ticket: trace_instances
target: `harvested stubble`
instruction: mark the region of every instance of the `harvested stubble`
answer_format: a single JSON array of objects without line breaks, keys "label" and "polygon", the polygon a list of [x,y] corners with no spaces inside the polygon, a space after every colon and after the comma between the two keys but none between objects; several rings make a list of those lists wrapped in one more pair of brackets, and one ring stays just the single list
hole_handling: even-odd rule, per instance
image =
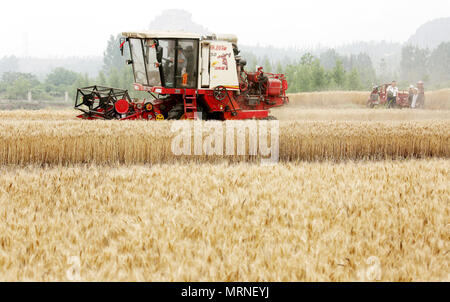
[{"label": "harvested stubble", "polygon": [[[171,122],[161,123],[138,121],[0,121],[0,164],[53,164],[96,163],[100,164],[123,163],[131,164],[142,163],[159,163],[179,161],[217,162],[226,161],[259,160],[255,157],[229,156],[189,156],[185,157],[175,156],[171,149],[172,141],[176,134],[171,132]],[[279,155],[280,161],[315,160],[380,159],[422,157],[437,157],[448,158],[450,154],[450,125],[449,121],[379,122],[307,121],[303,122],[280,122]]]},{"label": "harvested stubble", "polygon": [[324,121],[387,121],[391,120],[398,121],[433,120],[450,120],[450,110],[419,110],[407,109],[399,110],[395,109],[391,110],[359,109],[313,109],[301,108],[290,105],[272,109],[270,114],[281,120],[290,120],[294,121],[299,120]]},{"label": "harvested stubble", "polygon": [[[284,163],[269,168],[247,163],[229,165],[187,164],[144,166],[82,166],[41,168],[37,167],[0,167],[0,280],[67,281],[70,276],[85,281],[344,281],[370,280],[397,281],[449,281],[449,204],[450,160],[426,160],[332,163]],[[79,257],[79,262],[72,260],[72,256]]]},{"label": "harvested stubble", "polygon": [[371,92],[351,91],[328,91],[324,92],[319,92],[301,93],[289,94],[290,104],[295,106],[306,107],[338,108],[339,107],[360,107],[365,106],[369,96]]}]

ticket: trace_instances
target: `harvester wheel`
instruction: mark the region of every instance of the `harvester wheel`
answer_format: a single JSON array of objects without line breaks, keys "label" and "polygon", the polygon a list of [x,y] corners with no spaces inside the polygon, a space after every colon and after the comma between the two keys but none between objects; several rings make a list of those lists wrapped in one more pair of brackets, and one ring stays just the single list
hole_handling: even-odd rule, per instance
[{"label": "harvester wheel", "polygon": [[268,117],[261,119],[264,120],[278,120],[276,117],[272,116],[266,116]]},{"label": "harvester wheel", "polygon": [[167,119],[170,120],[177,120],[181,118],[181,117],[184,113],[184,107],[183,103],[178,103],[168,112],[168,116]]},{"label": "harvester wheel", "polygon": [[213,95],[216,100],[220,101],[224,100],[227,95],[227,91],[225,87],[223,86],[218,86],[214,88]]},{"label": "harvester wheel", "polygon": [[150,112],[152,111],[153,107],[152,103],[145,103],[144,107],[145,111]]},{"label": "harvester wheel", "polygon": [[373,102],[369,100],[368,102],[367,100],[367,104],[366,104],[368,108],[369,108],[373,109],[375,105],[374,104]]}]

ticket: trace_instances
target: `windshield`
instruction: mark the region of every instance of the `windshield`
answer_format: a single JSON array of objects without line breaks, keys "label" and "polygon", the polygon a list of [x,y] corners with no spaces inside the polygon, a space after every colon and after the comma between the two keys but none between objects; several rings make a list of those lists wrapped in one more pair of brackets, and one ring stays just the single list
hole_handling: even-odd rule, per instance
[{"label": "windshield", "polygon": [[198,43],[194,40],[180,40],[178,44],[178,63],[176,75],[177,75],[177,85],[180,87],[195,88],[197,83],[197,73],[198,65],[197,67],[198,51]]},{"label": "windshield", "polygon": [[129,39],[133,65],[133,69],[136,83],[151,86],[158,86],[162,85],[168,88],[195,88],[197,84],[198,56],[198,40],[174,39]]}]

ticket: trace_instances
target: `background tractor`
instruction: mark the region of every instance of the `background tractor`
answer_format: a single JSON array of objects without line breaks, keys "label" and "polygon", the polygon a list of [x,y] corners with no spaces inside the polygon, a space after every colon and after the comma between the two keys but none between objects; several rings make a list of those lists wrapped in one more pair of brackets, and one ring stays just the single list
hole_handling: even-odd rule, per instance
[{"label": "background tractor", "polygon": [[[372,108],[383,106],[388,108],[387,99],[387,95],[386,91],[390,84],[385,84],[374,87],[367,102],[367,107]],[[413,91],[409,90],[399,90],[396,102],[393,106],[393,108],[411,108],[413,103]],[[424,108],[425,99],[424,86],[423,82],[418,82],[417,87],[418,93],[417,100],[413,108]]]},{"label": "background tractor", "polygon": [[237,38],[233,35],[218,35],[204,36],[182,32],[158,31],[145,31],[141,32],[123,32],[120,47],[123,56],[124,43],[128,43],[131,57],[127,62],[133,70],[135,82],[134,86],[135,90],[149,92],[152,97],[148,100],[132,100],[126,90],[97,86],[78,88],[75,107],[83,113],[77,117],[85,119],[142,119],[153,120],[176,119],[217,119],[221,120],[240,119],[271,119],[268,109],[286,104],[290,101],[286,94],[288,84],[284,74],[265,73],[261,67],[252,72],[245,71],[246,60],[239,55],[240,51],[237,46]]}]

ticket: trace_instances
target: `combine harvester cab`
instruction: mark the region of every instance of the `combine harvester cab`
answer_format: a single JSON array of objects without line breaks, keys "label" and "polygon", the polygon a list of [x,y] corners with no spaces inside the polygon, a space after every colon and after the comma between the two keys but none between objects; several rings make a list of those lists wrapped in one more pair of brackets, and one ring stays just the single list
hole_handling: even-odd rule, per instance
[{"label": "combine harvester cab", "polygon": [[285,105],[289,102],[286,92],[288,85],[284,74],[265,73],[261,67],[253,72],[245,72],[246,60],[240,56],[236,37],[232,35],[215,35],[204,37],[199,35],[182,32],[164,32],[146,31],[144,32],[124,32],[120,46],[122,53],[124,45],[128,43],[131,57],[127,62],[133,69],[135,90],[148,92],[152,96],[151,100],[137,101],[130,98],[126,90],[96,86],[78,89],[75,107],[81,111],[80,119],[140,119],[153,120],[176,119],[216,119],[220,120],[245,119],[270,119],[269,108]]}]

